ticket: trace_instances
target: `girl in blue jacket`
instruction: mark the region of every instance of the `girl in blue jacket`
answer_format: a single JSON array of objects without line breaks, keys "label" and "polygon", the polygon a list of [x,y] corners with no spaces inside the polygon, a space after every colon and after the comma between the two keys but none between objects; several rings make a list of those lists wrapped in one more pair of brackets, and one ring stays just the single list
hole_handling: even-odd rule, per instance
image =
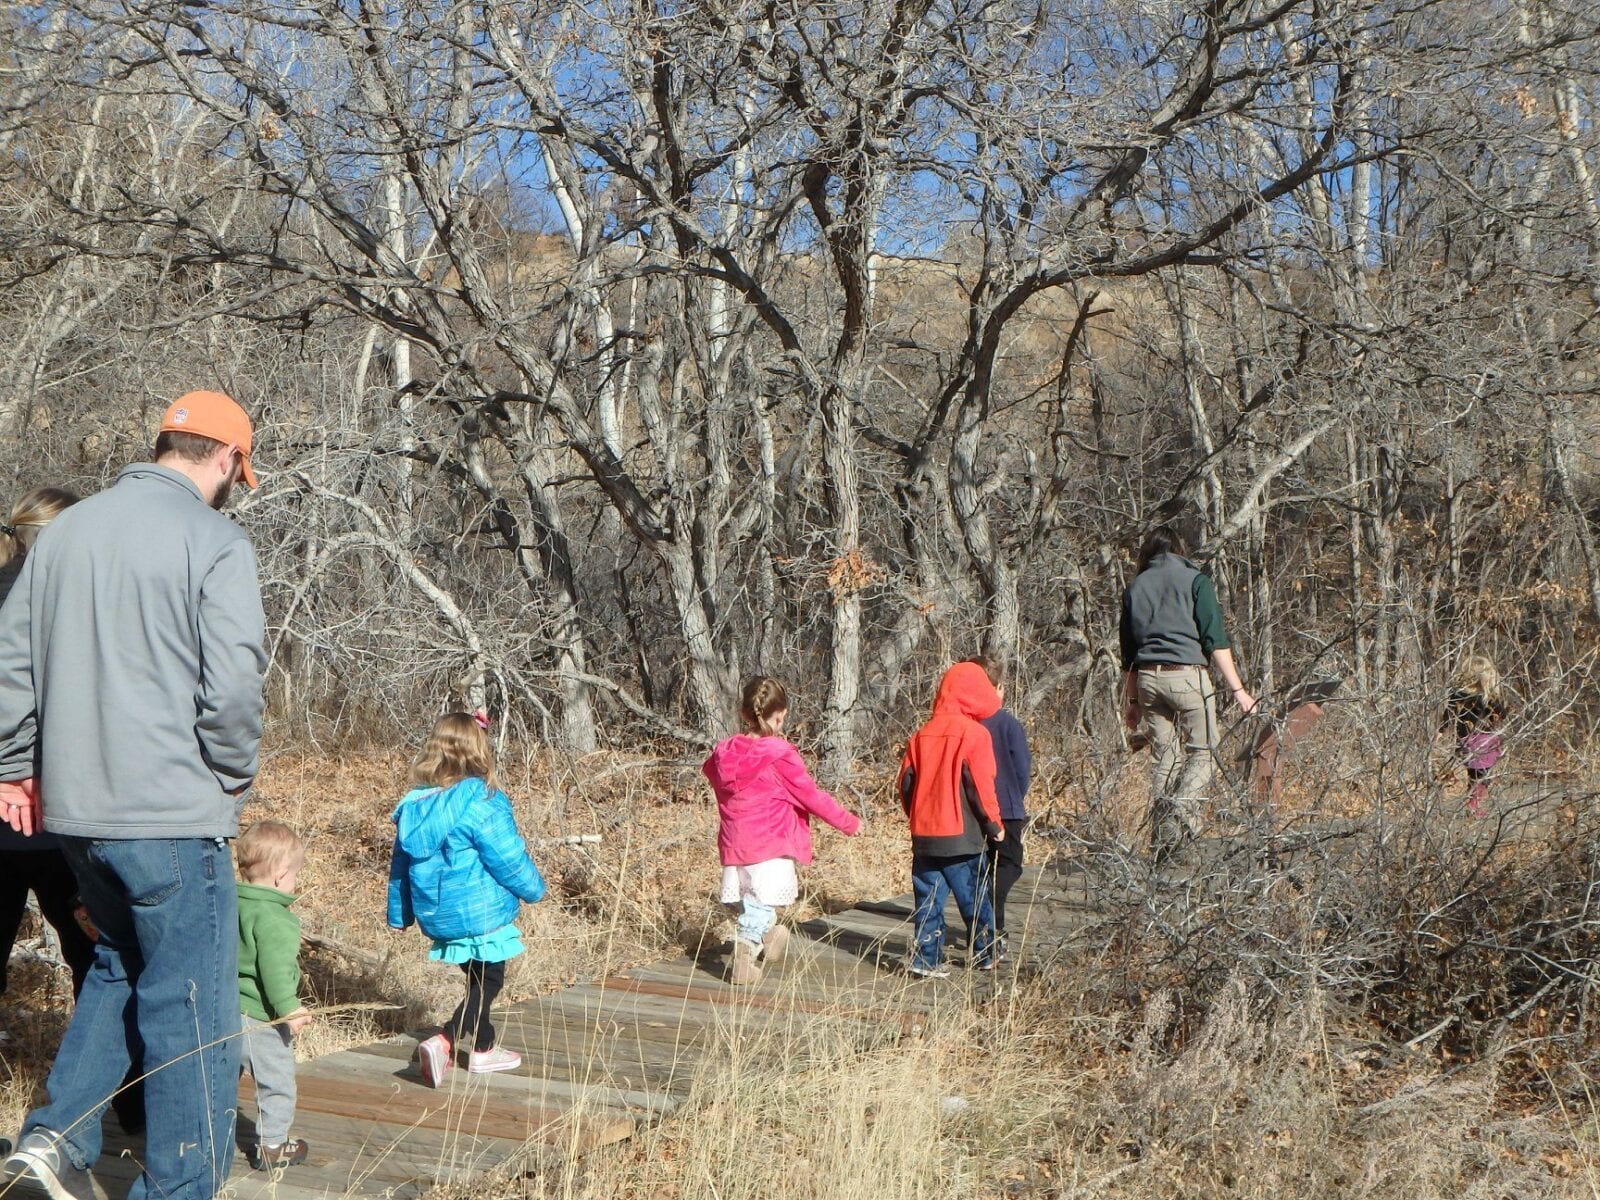
[{"label": "girl in blue jacket", "polygon": [[469,1047],[468,1070],[472,1073],[510,1071],[521,1065],[520,1054],[497,1045],[490,1010],[505,981],[505,962],[524,951],[520,933],[513,923],[521,902],[535,903],[545,895],[545,884],[517,831],[509,798],[496,788],[485,715],[456,712],[440,718],[412,769],[412,787],[391,815],[397,829],[390,870],[388,925],[401,930],[415,923],[434,941],[428,959],[458,964],[466,977],[467,994],[441,1032],[419,1043],[418,1058],[422,1078],[430,1087],[439,1087],[463,1042]]}]

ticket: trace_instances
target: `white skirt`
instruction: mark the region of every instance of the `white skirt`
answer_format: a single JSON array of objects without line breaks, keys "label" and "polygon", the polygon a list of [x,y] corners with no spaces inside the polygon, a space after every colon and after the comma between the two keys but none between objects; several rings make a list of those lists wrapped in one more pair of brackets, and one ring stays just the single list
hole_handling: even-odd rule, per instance
[{"label": "white skirt", "polygon": [[798,878],[794,858],[782,857],[746,866],[724,866],[722,875],[721,902],[732,904],[748,898],[768,906],[780,906],[794,903],[798,897]]}]

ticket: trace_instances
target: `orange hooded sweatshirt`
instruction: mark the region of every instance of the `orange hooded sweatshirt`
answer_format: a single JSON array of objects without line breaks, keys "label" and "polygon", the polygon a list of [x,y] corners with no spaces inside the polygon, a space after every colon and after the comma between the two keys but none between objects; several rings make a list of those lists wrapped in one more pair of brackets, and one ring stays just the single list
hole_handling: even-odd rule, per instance
[{"label": "orange hooded sweatshirt", "polygon": [[983,852],[986,836],[998,833],[1002,827],[995,787],[996,766],[991,735],[981,723],[1001,708],[1001,698],[982,668],[976,664],[965,662],[952,665],[941,680],[930,720],[909,740],[897,782],[901,800],[909,819],[914,855],[960,857]]}]

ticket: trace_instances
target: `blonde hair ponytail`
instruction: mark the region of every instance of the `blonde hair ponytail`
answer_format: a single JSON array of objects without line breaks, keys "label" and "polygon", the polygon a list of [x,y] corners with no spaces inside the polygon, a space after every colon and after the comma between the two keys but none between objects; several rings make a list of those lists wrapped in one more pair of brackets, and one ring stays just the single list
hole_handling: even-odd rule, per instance
[{"label": "blonde hair ponytail", "polygon": [[28,493],[13,506],[7,519],[0,523],[0,566],[6,565],[19,555],[25,553],[41,530],[63,511],[80,500],[76,494],[66,490],[52,487],[39,487]]},{"label": "blonde hair ponytail", "polygon": [[1499,691],[1499,675],[1497,669],[1489,658],[1479,655],[1473,655],[1465,659],[1454,680],[1455,689],[1464,693],[1476,695],[1488,700],[1495,699]]}]

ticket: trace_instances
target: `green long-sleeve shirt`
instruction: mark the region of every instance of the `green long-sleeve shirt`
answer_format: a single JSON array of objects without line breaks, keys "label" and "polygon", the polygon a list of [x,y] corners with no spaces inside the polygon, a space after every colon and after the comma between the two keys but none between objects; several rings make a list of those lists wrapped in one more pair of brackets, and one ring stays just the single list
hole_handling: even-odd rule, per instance
[{"label": "green long-sleeve shirt", "polygon": [[264,1023],[284,1018],[300,1008],[299,986],[301,977],[299,965],[300,921],[290,908],[297,897],[267,886],[239,883],[237,887],[240,941],[239,956],[239,988],[242,1013]]}]

